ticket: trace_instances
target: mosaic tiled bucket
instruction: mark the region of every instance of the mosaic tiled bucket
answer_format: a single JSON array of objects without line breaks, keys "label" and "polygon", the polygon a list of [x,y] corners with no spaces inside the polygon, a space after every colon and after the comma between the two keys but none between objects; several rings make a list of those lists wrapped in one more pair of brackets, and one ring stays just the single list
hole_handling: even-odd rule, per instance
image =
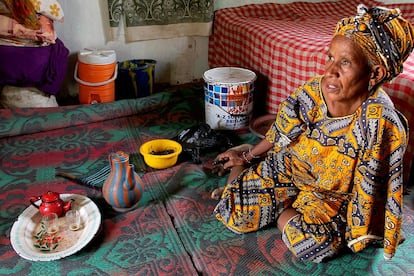
[{"label": "mosaic tiled bucket", "polygon": [[256,74],[248,69],[233,67],[218,67],[205,72],[203,76],[205,83],[204,89],[205,95],[205,110],[206,122],[213,129],[237,130],[248,127],[253,107],[253,102],[254,82],[256,79]]}]

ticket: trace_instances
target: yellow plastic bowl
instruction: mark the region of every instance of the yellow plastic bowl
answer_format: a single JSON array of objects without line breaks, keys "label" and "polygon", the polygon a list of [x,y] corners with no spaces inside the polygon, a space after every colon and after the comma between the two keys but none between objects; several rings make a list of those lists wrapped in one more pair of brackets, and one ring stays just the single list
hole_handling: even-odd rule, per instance
[{"label": "yellow plastic bowl", "polygon": [[156,139],[147,142],[141,145],[140,149],[140,153],[143,155],[145,163],[149,166],[156,169],[163,169],[168,168],[175,165],[178,159],[179,154],[182,152],[182,146],[177,142],[172,140],[166,139]]}]

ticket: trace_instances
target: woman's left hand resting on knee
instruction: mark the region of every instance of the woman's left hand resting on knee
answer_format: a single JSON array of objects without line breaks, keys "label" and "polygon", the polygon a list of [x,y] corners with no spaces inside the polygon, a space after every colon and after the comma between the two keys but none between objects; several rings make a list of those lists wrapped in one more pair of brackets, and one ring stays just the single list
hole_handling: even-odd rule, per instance
[{"label": "woman's left hand resting on knee", "polygon": [[[226,183],[229,183],[238,176],[245,166],[249,166],[255,158],[256,159],[261,158],[267,151],[271,149],[273,145],[263,138],[257,145],[253,146],[249,144],[244,144],[231,148],[224,152],[219,154],[214,160],[213,165],[212,172],[217,174],[222,177],[226,172],[231,171]],[[223,191],[224,187],[219,187],[212,192],[211,197],[214,199],[219,199]]]},{"label": "woman's left hand resting on knee", "polygon": [[244,144],[234,147],[233,147],[222,153],[218,154],[213,163],[212,173],[216,173],[220,176],[224,175],[226,171],[231,170],[235,166],[247,166],[251,164],[254,159],[261,158],[273,145],[264,139],[255,146],[248,144]]}]

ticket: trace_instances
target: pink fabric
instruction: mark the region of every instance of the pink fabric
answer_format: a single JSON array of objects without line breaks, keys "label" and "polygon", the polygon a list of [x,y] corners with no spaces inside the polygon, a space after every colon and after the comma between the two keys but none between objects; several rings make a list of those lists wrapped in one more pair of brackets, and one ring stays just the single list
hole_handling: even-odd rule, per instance
[{"label": "pink fabric", "polygon": [[[377,5],[402,9],[402,16],[414,23],[414,4],[385,4],[375,1],[346,0],[335,2],[320,2],[316,3],[304,2],[297,2],[286,4],[267,3],[258,5],[254,4],[218,10],[215,14],[213,33],[209,41],[209,64],[211,68],[226,66],[236,66],[251,69],[268,80],[266,105],[268,113],[276,113],[281,102],[299,86],[316,74],[323,74],[326,54],[335,26],[340,19],[355,15],[357,5],[362,3],[369,7]],[[414,155],[413,141],[414,137],[414,54],[412,54],[404,65],[404,72],[391,83],[384,86],[398,108],[409,120],[411,141],[406,155],[407,161],[410,165]]]},{"label": "pink fabric", "polygon": [[39,30],[33,30],[25,27],[24,25],[20,24],[15,20],[7,16],[0,14],[0,38],[12,39],[21,40],[28,40],[47,44],[51,44],[55,43],[56,37],[56,33],[54,29],[53,21],[47,17],[43,15],[38,15],[39,21],[41,26]]}]

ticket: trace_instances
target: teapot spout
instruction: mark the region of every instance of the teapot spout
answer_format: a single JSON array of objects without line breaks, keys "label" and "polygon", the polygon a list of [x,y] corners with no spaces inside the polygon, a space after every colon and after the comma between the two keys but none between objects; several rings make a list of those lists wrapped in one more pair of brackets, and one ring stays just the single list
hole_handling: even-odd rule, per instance
[{"label": "teapot spout", "polygon": [[73,203],[74,199],[70,199],[69,201],[65,202],[63,208],[64,212],[66,212],[70,210],[72,206],[72,201]]},{"label": "teapot spout", "polygon": [[127,176],[126,180],[123,184],[124,188],[124,190],[135,190],[138,185],[141,185],[141,180],[137,173],[134,170],[134,166],[133,164],[129,164],[127,170]]}]

